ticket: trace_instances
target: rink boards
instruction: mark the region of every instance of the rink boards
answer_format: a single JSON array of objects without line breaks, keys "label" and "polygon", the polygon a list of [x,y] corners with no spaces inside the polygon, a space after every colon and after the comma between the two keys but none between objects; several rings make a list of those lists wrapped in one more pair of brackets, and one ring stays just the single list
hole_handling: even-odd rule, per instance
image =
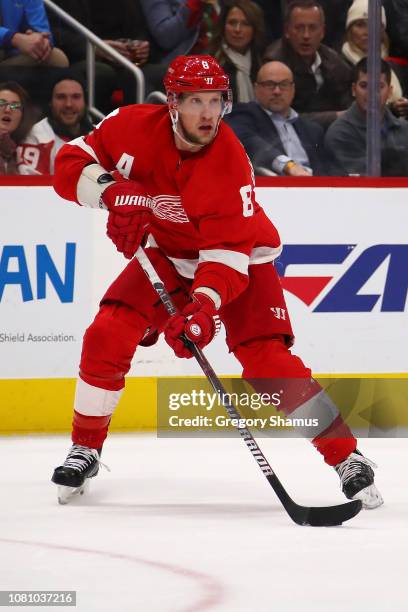
[{"label": "rink boards", "polygon": [[[408,335],[406,298],[408,283],[408,208],[405,181],[379,182],[355,179],[351,188],[337,179],[335,187],[313,178],[306,189],[301,182],[258,179],[257,198],[281,232],[284,250],[277,263],[296,336],[295,352],[318,373],[349,375],[403,377],[406,372],[406,350]],[[69,429],[73,392],[83,333],[97,310],[98,301],[108,285],[124,267],[125,262],[105,236],[106,212],[97,210],[88,210],[62,200],[46,184],[3,185],[0,189],[0,302],[2,315],[0,329],[0,430],[4,432],[29,431],[56,431]],[[154,428],[156,420],[156,382],[158,376],[197,376],[199,371],[194,363],[175,359],[161,340],[155,347],[138,350],[131,369],[127,390],[115,415],[113,426],[118,429]],[[207,348],[207,355],[217,373],[227,376],[239,376],[240,366],[226,351],[222,336]],[[400,416],[408,426],[405,412]]]}]

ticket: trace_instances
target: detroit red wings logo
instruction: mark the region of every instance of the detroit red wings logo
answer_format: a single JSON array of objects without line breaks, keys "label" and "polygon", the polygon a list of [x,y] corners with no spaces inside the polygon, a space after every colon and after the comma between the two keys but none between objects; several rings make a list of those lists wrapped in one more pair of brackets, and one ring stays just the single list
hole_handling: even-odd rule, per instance
[{"label": "detroit red wings logo", "polygon": [[188,223],[189,220],[182,206],[180,196],[163,194],[163,195],[154,196],[152,209],[153,213],[156,217],[178,223]]},{"label": "detroit red wings logo", "polygon": [[181,204],[181,197],[179,196],[164,194],[152,197],[148,196],[122,194],[115,197],[114,207],[125,206],[138,206],[151,209],[154,215],[161,219],[168,220],[177,223],[188,223],[189,220]]}]

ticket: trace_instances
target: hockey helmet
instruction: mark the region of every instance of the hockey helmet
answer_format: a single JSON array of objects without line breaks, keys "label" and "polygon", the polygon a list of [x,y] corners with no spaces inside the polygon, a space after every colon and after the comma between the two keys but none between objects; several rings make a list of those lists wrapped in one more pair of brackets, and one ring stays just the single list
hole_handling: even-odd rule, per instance
[{"label": "hockey helmet", "polygon": [[168,98],[170,108],[174,108],[177,103],[178,95],[185,92],[206,91],[221,91],[223,96],[224,106],[222,115],[231,112],[232,106],[232,93],[230,88],[229,77],[215,59],[214,57],[207,55],[200,55],[196,56],[177,56],[170,64],[164,79],[164,84]]}]

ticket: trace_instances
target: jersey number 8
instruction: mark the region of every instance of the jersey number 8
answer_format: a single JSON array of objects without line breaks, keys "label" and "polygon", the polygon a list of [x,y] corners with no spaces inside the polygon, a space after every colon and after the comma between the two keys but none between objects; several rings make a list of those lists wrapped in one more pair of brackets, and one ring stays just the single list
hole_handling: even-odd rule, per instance
[{"label": "jersey number 8", "polygon": [[252,199],[252,185],[248,184],[240,188],[240,194],[242,199],[243,207],[243,217],[249,217],[253,215],[254,209]]}]

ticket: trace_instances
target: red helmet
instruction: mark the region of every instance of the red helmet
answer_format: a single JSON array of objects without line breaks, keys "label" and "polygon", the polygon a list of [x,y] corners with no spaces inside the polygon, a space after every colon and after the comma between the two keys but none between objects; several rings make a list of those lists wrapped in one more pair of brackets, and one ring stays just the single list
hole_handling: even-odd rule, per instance
[{"label": "red helmet", "polygon": [[212,56],[198,55],[200,56],[178,56],[170,63],[167,73],[164,79],[165,90],[177,93],[189,91],[206,90],[229,90],[229,78],[221,67]]},{"label": "red helmet", "polygon": [[232,105],[232,94],[230,89],[229,78],[223,69],[213,57],[208,55],[199,55],[195,56],[177,56],[170,64],[164,79],[164,84],[167,94],[177,94],[192,91],[222,91],[225,104],[225,109],[223,114],[230,112]]}]

